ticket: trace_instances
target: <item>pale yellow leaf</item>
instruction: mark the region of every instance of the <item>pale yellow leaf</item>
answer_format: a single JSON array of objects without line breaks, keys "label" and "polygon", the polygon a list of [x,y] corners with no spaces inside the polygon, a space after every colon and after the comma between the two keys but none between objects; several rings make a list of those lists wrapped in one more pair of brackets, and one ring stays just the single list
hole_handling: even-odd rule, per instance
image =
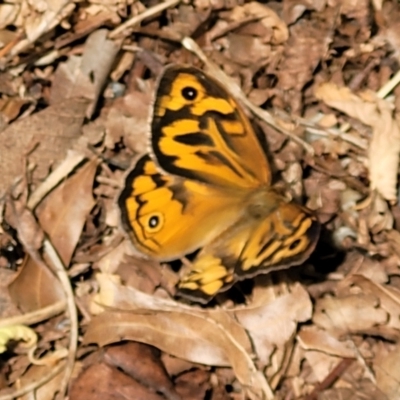
[{"label": "pale yellow leaf", "polygon": [[13,326],[8,326],[0,328],[0,353],[4,353],[7,348],[7,343],[11,340],[17,341],[21,341],[25,342],[24,347],[30,348],[36,345],[37,341],[37,336],[35,332],[30,328],[26,326],[22,325],[11,325]]}]

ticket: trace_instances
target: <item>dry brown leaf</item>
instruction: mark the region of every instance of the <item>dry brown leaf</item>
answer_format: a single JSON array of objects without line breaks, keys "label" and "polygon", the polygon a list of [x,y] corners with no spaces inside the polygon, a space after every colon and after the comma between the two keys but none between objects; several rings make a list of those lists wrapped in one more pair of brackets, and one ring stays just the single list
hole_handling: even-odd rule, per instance
[{"label": "dry brown leaf", "polygon": [[387,285],[383,285],[372,281],[366,277],[361,275],[354,275],[349,278],[348,283],[350,285],[354,284],[360,288],[360,292],[366,295],[374,296],[379,299],[380,308],[384,310],[388,313],[389,318],[387,322],[387,326],[400,330],[400,290],[394,287]]},{"label": "dry brown leaf", "polygon": [[282,351],[289,340],[293,338],[297,329],[298,322],[304,322],[311,318],[312,312],[312,305],[308,294],[300,284],[295,284],[290,293],[285,294],[266,304],[258,306],[254,308],[251,305],[242,310],[235,310],[234,314],[243,327],[248,331],[254,345],[255,351],[260,361],[264,364],[269,364],[270,357],[274,351]]},{"label": "dry brown leaf", "polygon": [[[53,400],[56,394],[59,390],[61,381],[63,377],[63,373],[58,373],[57,375],[44,384],[34,391],[20,397],[21,400],[30,400],[33,394],[37,398],[43,400]],[[39,380],[49,373],[54,367],[32,365],[26,373],[15,386],[17,388],[22,387],[26,385]]]},{"label": "dry brown leaf", "polygon": [[20,9],[20,6],[17,4],[7,3],[9,4],[1,4],[0,7],[0,29],[4,29],[7,25],[10,25],[14,23],[16,16],[17,16]]},{"label": "dry brown leaf", "polygon": [[310,327],[303,327],[297,336],[298,341],[301,347],[306,350],[313,350],[323,352],[330,355],[338,357],[349,358],[354,358],[355,356],[353,345],[351,342],[343,342],[338,340],[327,332],[319,329],[314,326]]},{"label": "dry brown leaf", "polygon": [[269,388],[262,374],[258,371],[249,355],[251,347],[249,340],[243,328],[231,317],[221,310],[208,313],[196,308],[186,306],[174,301],[159,298],[145,294],[133,288],[127,288],[112,281],[109,276],[99,274],[98,278],[100,283],[101,291],[101,297],[97,296],[97,302],[118,310],[104,312],[91,321],[85,337],[86,344],[94,342],[103,345],[126,339],[138,341],[153,345],[174,356],[188,360],[192,362],[210,365],[231,366],[238,380],[243,386],[253,388],[255,392],[269,393]]},{"label": "dry brown leaf", "polygon": [[151,389],[144,386],[123,372],[104,363],[98,363],[92,365],[84,371],[72,385],[69,395],[70,400],[84,400],[107,399],[123,400],[127,399],[144,400],[164,400],[165,397],[156,393]]},{"label": "dry brown leaf", "polygon": [[169,293],[173,293],[174,287],[178,279],[177,275],[173,275],[173,281],[169,283],[169,280],[165,273],[166,271],[169,275],[172,272],[167,268],[162,268],[157,260],[147,260],[133,256],[129,256],[126,252],[123,260],[119,265],[116,273],[120,276],[125,285],[133,287],[145,293],[153,294],[157,288],[161,286],[166,289]]},{"label": "dry brown leaf", "polygon": [[391,346],[390,352],[384,354],[378,354],[373,365],[374,370],[376,375],[376,383],[378,388],[386,395],[388,400],[398,400],[400,391],[400,345]]},{"label": "dry brown leaf", "polygon": [[0,198],[18,176],[22,174],[25,156],[25,153],[37,146],[30,156],[30,160],[37,165],[35,172],[35,176],[42,178],[47,175],[49,166],[54,160],[61,160],[73,141],[78,138],[80,132],[80,128],[84,118],[87,101],[83,99],[71,99],[45,109],[24,119],[16,121],[0,133],[1,152],[0,163],[0,169],[4,171],[0,185]]},{"label": "dry brown leaf", "polygon": [[84,343],[96,343],[102,346],[123,340],[133,340],[143,342],[155,346],[168,353],[192,362],[215,366],[231,366],[238,380],[243,386],[252,388],[257,392],[265,392],[266,383],[261,373],[256,368],[248,354],[239,344],[232,335],[215,322],[200,315],[196,316],[192,313],[167,311],[160,311],[154,312],[147,310],[140,312],[104,312],[92,320],[85,335]]},{"label": "dry brown leaf", "polygon": [[108,31],[101,29],[92,33],[86,40],[82,57],[71,57],[65,63],[61,63],[54,76],[54,82],[52,86],[50,101],[51,104],[56,104],[66,98],[76,98],[83,97],[91,100],[86,116],[91,118],[100,94],[103,89],[118,52],[119,46],[113,41],[107,39]]},{"label": "dry brown leaf", "polygon": [[[220,333],[217,324],[208,321],[201,317],[181,312],[163,311],[153,311],[143,310],[134,312],[106,311],[98,316],[90,323],[85,338],[85,343],[96,343],[102,346],[123,340],[131,340],[138,341],[152,345],[174,356],[193,362],[208,365],[230,367],[229,353],[243,352],[230,341],[226,342],[227,337]],[[220,342],[222,338],[226,343]],[[240,354],[236,359],[241,359]]]},{"label": "dry brown leaf", "polygon": [[[47,175],[49,167],[55,162],[62,160],[65,156],[67,150],[72,148],[79,136],[82,123],[86,113],[91,114],[93,110],[118,50],[118,46],[106,38],[107,32],[103,30],[95,31],[88,39],[82,57],[72,57],[65,63],[61,63],[54,77],[50,97],[51,105],[46,109],[21,120],[16,121],[0,133],[1,151],[4,157],[0,157],[0,167],[5,173],[0,184],[0,198],[14,180],[22,174],[26,154],[30,151],[29,160],[36,165],[34,172],[34,178],[42,179]],[[86,106],[90,107],[88,112]]]},{"label": "dry brown leaf", "polygon": [[95,268],[100,270],[103,273],[110,274],[114,274],[117,270],[123,261],[126,256],[129,252],[131,245],[127,240],[123,240],[121,243],[108,252],[95,263],[94,266]]},{"label": "dry brown leaf", "polygon": [[22,198],[21,199],[9,201],[6,210],[6,216],[8,223],[16,229],[20,240],[28,254],[25,255],[24,262],[15,278],[8,287],[10,295],[14,303],[23,311],[28,312],[47,306],[65,298],[64,292],[59,282],[43,262],[37,256],[38,249],[43,245],[44,234],[31,211],[27,209]]},{"label": "dry brown leaf", "polygon": [[230,20],[235,21],[241,21],[251,16],[256,16],[254,17],[260,18],[260,22],[268,29],[272,31],[271,33],[271,37],[268,41],[272,44],[280,44],[284,42],[288,39],[289,35],[288,29],[286,25],[272,9],[265,5],[258,2],[253,1],[242,6],[236,6],[232,11],[230,15]]},{"label": "dry brown leaf", "polygon": [[[89,162],[74,175],[52,191],[38,207],[36,213],[41,225],[51,240],[65,264],[69,265],[71,258],[81,234],[87,216],[94,205],[94,200],[92,194],[93,181],[97,166],[96,162]],[[16,278],[9,286],[9,292],[14,302],[24,311],[32,311],[52,304],[65,298],[64,292],[59,282],[51,271],[44,265],[28,256],[27,257]]]},{"label": "dry brown leaf", "polygon": [[277,106],[290,106],[293,113],[300,113],[302,105],[302,90],[305,85],[313,79],[313,74],[317,66],[326,55],[331,38],[332,32],[326,24],[317,19],[315,20],[304,20],[290,27],[290,36],[288,41],[286,42],[283,56],[277,72],[278,82],[276,88],[280,90],[284,91],[285,95],[283,99],[283,103],[277,99]]},{"label": "dry brown leaf", "polygon": [[399,122],[393,115],[393,111],[394,107],[388,102],[379,98],[373,92],[366,92],[358,96],[354,94],[346,87],[339,87],[331,83],[323,83],[315,89],[315,96],[330,106],[352,117],[358,119],[372,128],[373,134],[369,147],[368,156],[369,160],[370,186],[372,190],[376,189],[386,200],[392,201],[396,201],[397,174],[400,152],[400,131]]},{"label": "dry brown leaf", "polygon": [[132,287],[128,287],[120,284],[119,276],[108,274],[97,274],[96,278],[99,284],[100,288],[99,294],[94,297],[93,301],[93,305],[109,307],[116,309],[128,311],[147,310],[157,312],[158,310],[189,313],[191,312],[204,318],[210,317],[223,327],[230,331],[241,346],[249,352],[251,349],[250,341],[242,326],[229,316],[229,314],[222,310],[204,310],[188,306],[170,299],[166,299],[146,294]]},{"label": "dry brown leaf", "polygon": [[267,60],[271,58],[271,50],[270,45],[264,43],[262,39],[257,37],[250,36],[231,33],[227,36],[225,41],[229,57],[233,61],[241,65],[246,65],[250,58],[256,66],[261,63],[266,63]]},{"label": "dry brown leaf", "polygon": [[158,393],[162,393],[168,400],[180,400],[168,375],[160,359],[160,351],[153,347],[137,342],[128,342],[106,348],[103,354],[104,361],[109,365],[119,369],[136,380],[136,381]]},{"label": "dry brown leaf", "polygon": [[368,212],[367,219],[368,228],[372,234],[376,234],[381,232],[384,230],[389,230],[393,228],[394,218],[391,210],[387,202],[380,195],[375,195],[372,199],[370,206],[366,211]]},{"label": "dry brown leaf", "polygon": [[[212,392],[214,396],[210,399],[229,400],[229,396],[226,390],[223,389],[222,383],[218,382],[217,388],[213,388],[212,375],[210,376],[208,372],[202,369],[193,369],[195,370],[187,371],[175,379],[176,389],[182,399],[202,400],[208,397],[210,392]],[[217,392],[219,388],[220,393]]]},{"label": "dry brown leaf", "polygon": [[[374,383],[364,378],[361,382],[345,382],[345,387],[336,387],[326,390],[318,395],[318,400],[336,400],[340,399],[347,400],[382,400],[388,400],[384,393],[379,390]],[[352,387],[346,387],[350,385]]]},{"label": "dry brown leaf", "polygon": [[336,298],[338,297],[327,296],[318,300],[315,307],[315,312],[313,316],[313,322],[318,326],[330,332],[333,336],[338,337],[343,334],[354,332],[362,332],[371,328],[378,324],[385,324],[388,320],[388,313],[379,306],[379,299],[375,296],[360,293],[356,295],[351,295],[344,297]]},{"label": "dry brown leaf", "polygon": [[147,150],[148,142],[148,114],[151,101],[150,90],[146,94],[138,91],[130,93],[114,102],[112,107],[104,113],[104,123],[106,134],[105,143],[108,148],[112,148],[124,138],[125,145],[135,153],[143,153]]},{"label": "dry brown leaf", "polygon": [[89,213],[95,204],[92,193],[94,178],[97,168],[97,161],[92,161],[87,163],[68,179],[53,190],[39,205],[36,210],[36,214],[43,229],[48,235],[65,265],[69,265],[71,258],[79,239],[87,217]]},{"label": "dry brown leaf", "polygon": [[8,287],[9,292],[13,302],[24,312],[30,312],[56,303],[57,301],[65,299],[64,291],[60,283],[48,268],[32,259],[28,255],[25,262],[22,266],[16,278]]},{"label": "dry brown leaf", "polygon": [[62,0],[35,2],[31,2],[28,0],[24,0],[17,5],[11,12],[13,17],[12,22],[11,22],[9,17],[8,20],[10,24],[23,29],[24,33],[24,37],[12,48],[10,54],[12,57],[28,47],[43,35],[57,26],[62,20],[70,15],[76,6],[68,0]]},{"label": "dry brown leaf", "polygon": [[340,360],[340,358],[327,354],[317,351],[310,350],[305,352],[304,357],[308,362],[311,368],[312,372],[314,376],[309,380],[312,382],[321,382],[325,379],[338,363]]},{"label": "dry brown leaf", "polygon": [[11,196],[7,200],[5,214],[5,218],[8,224],[14,228],[17,231],[19,240],[27,252],[35,252],[41,248],[44,240],[44,233],[37,221],[31,210],[27,208],[24,196],[20,196],[20,198],[11,199]]}]

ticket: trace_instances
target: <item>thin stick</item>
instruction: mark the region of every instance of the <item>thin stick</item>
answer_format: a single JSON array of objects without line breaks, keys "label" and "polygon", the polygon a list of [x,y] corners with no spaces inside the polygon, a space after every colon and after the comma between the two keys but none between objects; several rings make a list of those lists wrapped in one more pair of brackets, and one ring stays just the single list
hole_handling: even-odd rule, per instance
[{"label": "thin stick", "polygon": [[78,317],[75,303],[73,290],[65,266],[51,242],[46,238],[43,243],[44,252],[49,258],[66,294],[67,306],[71,327],[70,325],[70,335],[69,342],[67,363],[65,367],[63,380],[60,384],[59,397],[63,397],[65,394],[73,368],[76,356],[78,336]]},{"label": "thin stick", "polygon": [[55,3],[54,9],[48,11],[42,14],[42,18],[40,18],[40,22],[37,24],[28,37],[25,38],[20,41],[12,48],[7,56],[7,60],[18,54],[34,43],[43,35],[48,32],[56,26],[65,17],[71,13],[74,8],[73,2],[70,0],[63,0]]},{"label": "thin stick", "polygon": [[62,300],[55,303],[32,312],[17,316],[8,318],[4,318],[0,320],[0,328],[3,327],[13,325],[29,325],[36,324],[43,321],[48,319],[61,313],[65,310],[66,305],[65,301]]},{"label": "thin stick", "polygon": [[74,151],[68,151],[67,157],[65,159],[47,178],[32,194],[29,198],[28,203],[28,209],[34,210],[36,207],[48,193],[64,179],[80,164],[85,160],[85,155],[81,153]]},{"label": "thin stick", "polygon": [[12,400],[20,397],[35,390],[43,385],[48,382],[61,372],[65,366],[65,362],[60,362],[59,365],[55,366],[50,372],[38,380],[29,383],[20,389],[2,395],[0,391],[0,400]]},{"label": "thin stick", "polygon": [[117,28],[110,32],[109,37],[110,39],[114,39],[120,35],[124,31],[140,23],[140,22],[161,12],[168,8],[175,6],[180,3],[181,0],[167,0],[148,9],[142,13],[133,17],[119,26]]},{"label": "thin stick", "polygon": [[182,45],[187,49],[195,54],[207,67],[213,77],[214,77],[226,87],[228,87],[230,92],[255,115],[262,120],[290,138],[291,139],[302,146],[309,154],[313,155],[314,151],[313,147],[303,140],[289,131],[280,126],[275,120],[271,114],[250,102],[243,92],[240,87],[217,66],[209,60],[198,45],[189,36],[182,39]]},{"label": "thin stick", "polygon": [[316,386],[314,390],[307,397],[306,395],[306,400],[317,400],[319,394],[324,390],[330,388],[334,384],[336,380],[338,380],[349,366],[353,363],[354,359],[352,358],[343,358],[331,372],[327,376],[320,384]]},{"label": "thin stick", "polygon": [[377,95],[378,97],[383,99],[384,98],[399,84],[400,80],[400,70],[377,92]]}]

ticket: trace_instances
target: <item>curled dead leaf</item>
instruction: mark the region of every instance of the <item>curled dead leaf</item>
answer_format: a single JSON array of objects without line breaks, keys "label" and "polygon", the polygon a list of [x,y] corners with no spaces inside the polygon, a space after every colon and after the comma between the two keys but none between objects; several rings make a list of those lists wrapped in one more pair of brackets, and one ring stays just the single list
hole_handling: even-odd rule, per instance
[{"label": "curled dead leaf", "polygon": [[268,29],[272,30],[272,33],[270,42],[273,44],[280,44],[284,42],[288,39],[289,35],[288,29],[286,25],[273,10],[265,5],[258,2],[253,1],[242,6],[236,6],[232,11],[230,18],[234,21],[240,21],[247,18],[251,16],[255,16],[260,19],[261,23]]},{"label": "curled dead leaf", "polygon": [[105,274],[99,274],[98,278],[102,289],[96,301],[114,309],[116,311],[105,311],[92,320],[85,335],[84,343],[96,343],[102,346],[123,340],[133,340],[146,343],[155,346],[169,354],[189,361],[208,365],[231,366],[237,378],[242,385],[267,398],[271,398],[271,391],[264,376],[257,368],[250,357],[251,347],[249,339],[243,327],[239,324],[227,313],[220,310],[213,312],[205,312],[198,308],[186,306],[172,300],[163,299],[148,295],[133,288],[123,286],[116,280],[109,279]]}]

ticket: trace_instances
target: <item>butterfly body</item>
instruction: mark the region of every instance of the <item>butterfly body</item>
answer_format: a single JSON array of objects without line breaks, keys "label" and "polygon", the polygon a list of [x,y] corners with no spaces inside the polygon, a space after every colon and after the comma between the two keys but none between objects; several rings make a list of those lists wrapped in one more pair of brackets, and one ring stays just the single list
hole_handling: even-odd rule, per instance
[{"label": "butterfly body", "polygon": [[159,81],[151,121],[151,154],[143,156],[129,173],[118,201],[121,211],[122,223],[136,248],[143,253],[161,260],[176,259],[197,249],[202,248],[194,260],[192,270],[181,279],[177,289],[180,294],[195,301],[207,302],[217,293],[230,287],[236,280],[301,263],[307,258],[313,249],[319,233],[319,224],[311,212],[300,205],[287,201],[271,187],[271,172],[267,159],[247,117],[237,103],[221,85],[198,69],[174,65],[166,68]]}]

